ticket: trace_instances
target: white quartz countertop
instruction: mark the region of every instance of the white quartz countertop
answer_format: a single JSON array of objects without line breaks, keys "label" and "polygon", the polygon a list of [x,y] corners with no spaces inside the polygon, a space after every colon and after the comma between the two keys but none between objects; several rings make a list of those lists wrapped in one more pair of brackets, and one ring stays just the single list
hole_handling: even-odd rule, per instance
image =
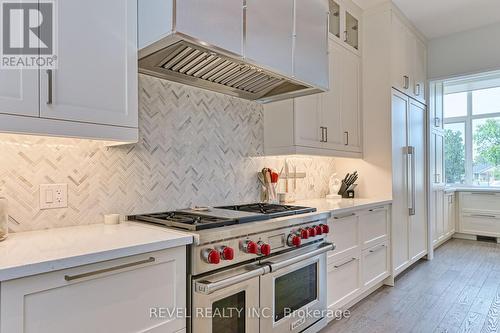
[{"label": "white quartz countertop", "polygon": [[487,187],[446,187],[444,192],[484,192],[488,193],[489,192],[500,193],[500,187],[497,188],[493,187],[485,188]]},{"label": "white quartz countertop", "polygon": [[392,199],[388,198],[365,198],[343,199],[330,199],[322,198],[320,199],[313,199],[296,201],[293,205],[306,206],[315,208],[319,211],[330,211],[333,215],[352,212],[358,210],[363,209],[367,209],[392,203]]},{"label": "white quartz countertop", "polygon": [[50,229],[38,231],[13,233],[4,241],[0,242],[0,281],[8,280],[103,261],[191,244],[193,239],[190,234],[151,225],[129,222],[124,222],[116,225],[99,224]]}]

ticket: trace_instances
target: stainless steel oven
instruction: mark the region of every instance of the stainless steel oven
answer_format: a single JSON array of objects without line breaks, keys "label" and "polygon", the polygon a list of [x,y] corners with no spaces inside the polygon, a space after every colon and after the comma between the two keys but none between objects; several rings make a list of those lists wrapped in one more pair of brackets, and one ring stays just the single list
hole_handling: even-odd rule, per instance
[{"label": "stainless steel oven", "polygon": [[259,317],[249,312],[255,309],[259,309],[259,299],[260,277],[269,272],[269,267],[256,264],[250,264],[204,277],[193,280],[193,287],[191,317],[192,329],[192,333],[240,333],[259,332]]},{"label": "stainless steel oven", "polygon": [[326,325],[326,319],[322,315],[327,310],[326,293],[326,252],[334,248],[333,244],[321,242],[310,245],[264,260],[259,263],[249,264],[221,272],[194,279],[193,284],[191,318],[193,333],[227,333],[316,332]]},{"label": "stainless steel oven", "polygon": [[260,332],[303,332],[309,329],[315,333],[314,327],[318,326],[318,322],[326,323],[325,312],[327,308],[326,291],[327,286],[326,279],[326,252],[334,248],[331,243],[323,243],[312,248],[308,247],[280,255],[265,262],[270,267],[271,273],[261,276],[260,302],[261,307],[273,309],[273,317],[260,318]]}]

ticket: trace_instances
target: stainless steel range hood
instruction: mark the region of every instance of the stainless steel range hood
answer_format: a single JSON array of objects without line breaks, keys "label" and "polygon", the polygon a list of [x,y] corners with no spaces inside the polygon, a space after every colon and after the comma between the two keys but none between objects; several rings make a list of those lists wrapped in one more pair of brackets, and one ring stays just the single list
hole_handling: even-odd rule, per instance
[{"label": "stainless steel range hood", "polygon": [[[328,89],[327,22],[327,6],[323,0],[279,0],[271,1],[272,5],[266,0],[254,0],[251,6],[246,4],[246,0],[214,0],[209,2],[198,0],[139,0],[139,72],[169,80],[250,100],[268,102],[321,92]],[[291,15],[276,18],[283,21],[270,21],[266,16],[260,17],[260,12],[274,9],[269,7],[278,6],[288,6]],[[309,20],[312,14],[323,19],[303,29],[302,38],[297,37],[297,29],[305,25],[296,21],[302,16],[296,13],[301,7],[308,8],[304,14]],[[205,18],[200,19],[202,12]]]}]

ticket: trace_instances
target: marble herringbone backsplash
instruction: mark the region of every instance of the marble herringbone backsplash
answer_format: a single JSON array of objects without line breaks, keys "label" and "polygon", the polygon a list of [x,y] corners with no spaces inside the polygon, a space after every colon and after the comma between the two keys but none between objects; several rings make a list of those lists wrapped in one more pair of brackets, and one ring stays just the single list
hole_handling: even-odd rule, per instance
[{"label": "marble herringbone backsplash", "polygon": [[[102,143],[94,141],[5,135],[0,135],[0,196],[6,196],[9,200],[10,214],[13,218],[10,227],[14,232],[82,224],[101,223],[103,214],[111,213],[132,214],[188,207],[194,205],[211,205],[246,202],[259,200],[259,185],[255,173],[266,165],[280,170],[286,157],[263,157],[263,124],[262,107],[256,103],[184,86],[141,75],[139,79],[140,87],[140,139],[138,144],[115,147],[104,147]],[[298,198],[318,197],[327,193],[328,179],[334,169],[333,158],[317,157],[293,157],[293,161],[298,167],[298,171],[307,171],[307,178],[298,181]],[[68,183],[68,209],[39,210],[39,184]]]}]

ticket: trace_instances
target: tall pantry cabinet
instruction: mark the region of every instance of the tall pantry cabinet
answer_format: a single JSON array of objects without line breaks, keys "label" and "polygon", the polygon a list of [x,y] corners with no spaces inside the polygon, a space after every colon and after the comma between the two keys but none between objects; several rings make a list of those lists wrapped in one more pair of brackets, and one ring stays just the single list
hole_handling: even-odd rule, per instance
[{"label": "tall pantry cabinet", "polygon": [[426,167],[427,163],[426,134],[427,113],[426,78],[426,40],[393,4],[385,3],[379,6],[368,9],[363,16],[364,27],[363,74],[363,105],[370,105],[364,111],[364,154],[366,162],[373,166],[367,173],[374,176],[368,182],[367,186],[377,186],[384,183],[393,184],[386,191],[393,196],[392,215],[392,274],[396,276],[429,252],[429,231],[427,211],[427,180]]}]

